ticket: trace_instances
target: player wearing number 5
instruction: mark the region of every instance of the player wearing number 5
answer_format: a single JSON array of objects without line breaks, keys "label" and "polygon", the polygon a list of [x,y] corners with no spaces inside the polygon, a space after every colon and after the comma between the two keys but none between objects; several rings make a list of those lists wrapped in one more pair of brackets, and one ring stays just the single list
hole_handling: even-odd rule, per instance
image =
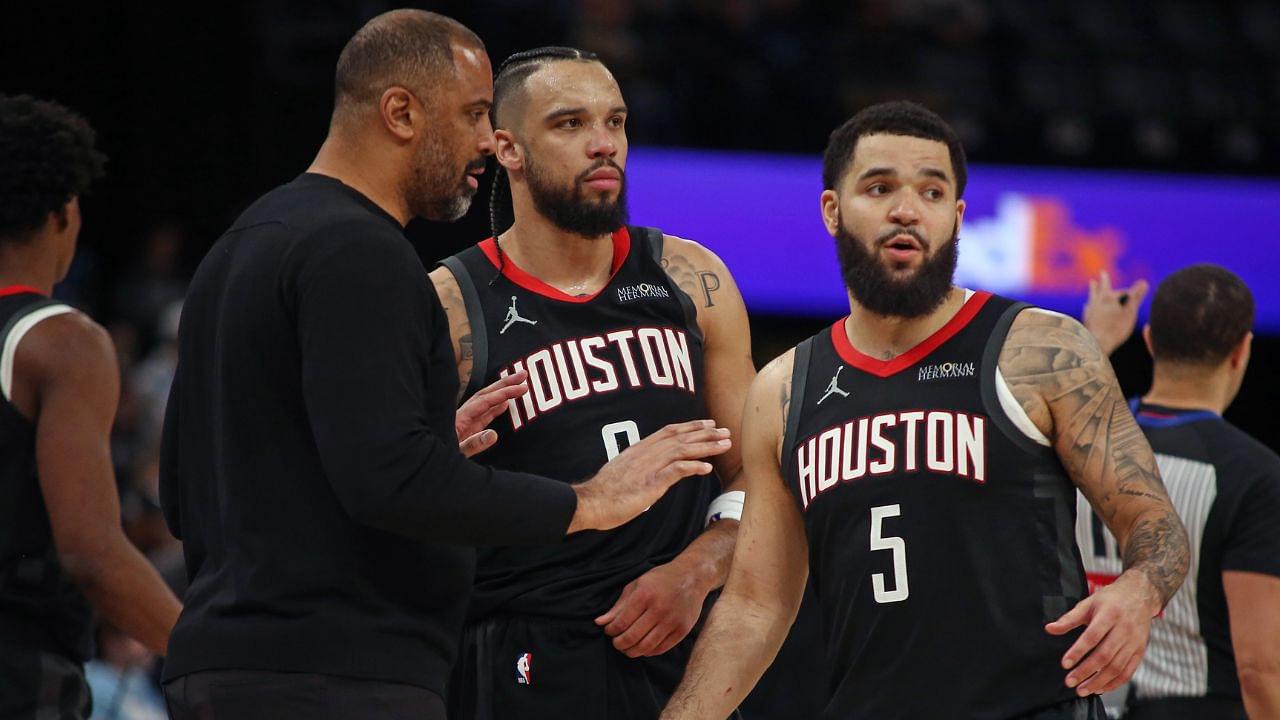
[{"label": "player wearing number 5", "polygon": [[[932,112],[911,103],[890,103],[867,108],[833,133],[824,158],[823,221],[835,239],[852,313],[763,369],[749,394],[741,442],[748,496],[731,576],[698,643],[686,677],[662,718],[724,718],[777,651],[811,572],[826,629],[828,674],[795,691],[822,695],[825,718],[1105,718],[1096,695],[1126,680],[1142,656],[1150,622],[1181,583],[1188,564],[1187,537],[1165,493],[1152,454],[1122,397],[1106,358],[1083,327],[1067,317],[953,285],[966,175],[963,151],[952,130]],[[1078,486],[1120,539],[1127,569],[1114,585],[1088,598],[1073,524]]]},{"label": "player wearing number 5", "polygon": [[[544,48],[514,55],[498,70],[493,107],[498,174],[493,198],[494,236],[446,261],[430,274],[449,317],[464,392],[473,393],[503,379],[510,385],[527,379],[529,393],[510,400],[494,425],[501,437],[479,460],[574,482],[591,476],[616,453],[670,423],[709,416],[736,435],[753,372],[745,307],[722,261],[699,244],[625,223],[626,108],[613,76],[594,56],[567,48]],[[700,616],[707,594],[724,583],[732,553],[742,493],[732,491],[740,470],[739,454],[734,450],[713,460],[718,478],[685,479],[637,519],[612,531],[579,533],[552,547],[493,547],[480,550],[474,594],[450,693],[450,718],[654,718],[678,682],[693,642],[687,635]]]}]

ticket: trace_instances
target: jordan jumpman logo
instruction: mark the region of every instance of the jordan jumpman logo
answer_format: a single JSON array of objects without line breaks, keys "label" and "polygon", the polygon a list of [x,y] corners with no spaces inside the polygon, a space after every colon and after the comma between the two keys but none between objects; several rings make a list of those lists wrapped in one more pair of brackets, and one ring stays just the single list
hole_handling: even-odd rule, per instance
[{"label": "jordan jumpman logo", "polygon": [[505,333],[511,326],[517,322],[522,322],[532,325],[536,325],[538,321],[525,318],[520,316],[516,308],[516,296],[512,296],[512,301],[505,319],[505,323],[503,327],[499,332],[500,335]]},{"label": "jordan jumpman logo", "polygon": [[850,396],[848,392],[838,387],[838,377],[844,366],[842,364],[833,376],[823,396],[818,400],[816,404],[820,404],[833,394],[836,394],[845,397]]}]

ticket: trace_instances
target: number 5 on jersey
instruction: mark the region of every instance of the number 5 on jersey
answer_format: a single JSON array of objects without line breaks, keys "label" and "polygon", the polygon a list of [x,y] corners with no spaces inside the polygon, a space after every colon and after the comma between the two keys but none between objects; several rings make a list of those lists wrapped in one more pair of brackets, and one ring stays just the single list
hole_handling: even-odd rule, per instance
[{"label": "number 5 on jersey", "polygon": [[872,574],[873,591],[876,602],[884,604],[906,600],[909,595],[909,589],[906,565],[906,555],[905,540],[899,536],[883,536],[882,522],[884,518],[901,516],[899,504],[871,507],[870,546],[871,551],[887,550],[891,552],[894,572],[893,590],[885,590],[885,578],[883,573]]}]

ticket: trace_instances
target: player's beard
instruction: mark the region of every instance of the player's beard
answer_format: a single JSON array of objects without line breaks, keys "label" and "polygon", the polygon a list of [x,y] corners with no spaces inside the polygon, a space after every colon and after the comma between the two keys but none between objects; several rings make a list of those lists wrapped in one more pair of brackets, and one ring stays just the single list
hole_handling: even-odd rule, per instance
[{"label": "player's beard", "polygon": [[[537,211],[562,230],[588,238],[608,235],[627,222],[628,216],[625,172],[615,163],[605,157],[577,176],[569,188],[563,188],[541,173],[537,164],[530,155],[526,155],[524,172],[531,198]],[[593,200],[588,198],[585,183],[587,176],[603,167],[611,167],[619,173],[620,181],[616,199],[603,198]]]},{"label": "player's beard", "polygon": [[473,159],[460,168],[458,159],[451,155],[446,139],[430,134],[422,142],[416,152],[405,194],[412,216],[438,221],[450,222],[460,219],[468,212],[476,190],[472,189],[467,179],[469,172],[473,170],[484,170],[486,159],[482,156]]},{"label": "player's beard", "polygon": [[902,280],[894,278],[879,255],[878,249],[898,235],[908,234],[914,237],[927,253],[931,244],[913,229],[895,229],[876,239],[870,250],[865,242],[848,232],[841,222],[836,233],[836,247],[844,282],[855,300],[866,309],[878,315],[907,318],[921,317],[938,308],[946,298],[951,288],[958,259],[958,232],[954,230],[949,240],[939,245],[931,255],[926,256],[913,274]]}]

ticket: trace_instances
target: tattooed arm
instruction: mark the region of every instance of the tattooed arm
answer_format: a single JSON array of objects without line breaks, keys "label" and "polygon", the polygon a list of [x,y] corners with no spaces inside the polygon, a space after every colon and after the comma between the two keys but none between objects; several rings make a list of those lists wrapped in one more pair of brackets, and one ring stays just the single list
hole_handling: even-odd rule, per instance
[{"label": "tattooed arm", "polygon": [[662,720],[688,719],[717,720],[727,717],[742,701],[776,656],[798,611],[808,573],[807,542],[799,509],[787,490],[781,471],[780,448],[788,405],[794,354],[792,350],[765,366],[749,390],[740,443],[746,470],[747,499],[731,570],[725,590],[716,603],[694,649],[682,681],[661,716]]},{"label": "tattooed arm", "polygon": [[463,454],[470,457],[490,448],[498,439],[496,433],[485,428],[506,409],[507,400],[527,393],[526,372],[513,373],[482,389],[462,403],[462,401],[473,367],[473,346],[471,325],[458,283],[449,269],[441,266],[429,273],[429,279],[434,285],[447,317],[459,375],[459,406],[455,419],[455,428]]},{"label": "tattooed arm", "polygon": [[453,274],[447,267],[441,266],[429,272],[429,279],[433,284],[448,319],[451,341],[453,345],[459,377],[459,402],[470,379],[473,362],[473,345],[471,324],[458,283]]},{"label": "tattooed arm", "polygon": [[[698,324],[704,338],[705,378],[702,390],[711,416],[719,426],[729,428],[735,438],[739,433],[747,392],[756,374],[751,352],[750,329],[745,305],[734,279],[720,258],[698,243],[669,235],[664,237],[662,263],[671,278],[694,301]],[[725,483],[725,489],[742,489],[733,487],[742,467],[741,450],[736,448],[713,461],[719,476]]]},{"label": "tattooed arm", "polygon": [[[734,551],[739,522],[724,518],[705,529],[688,547],[669,563],[654,568],[627,585],[609,611],[597,618],[617,649],[632,657],[662,655],[686,636],[700,617],[706,595],[725,584]],[[693,300],[704,341],[705,370],[700,391],[712,419],[736,438],[740,436],[744,403],[755,372],[750,346],[750,331],[744,303],[730,273],[718,257],[699,243],[671,236],[664,236],[662,264],[674,282]],[[745,490],[742,474],[742,452],[736,442],[728,452],[711,460],[726,491]]]},{"label": "tattooed arm", "polygon": [[1059,635],[1085,624],[1086,629],[1063,658],[1063,667],[1070,670],[1065,683],[1083,695],[1107,692],[1128,680],[1140,661],[1146,645],[1150,622],[1180,586],[1190,564],[1187,535],[1165,491],[1152,451],[1125,402],[1108,361],[1089,332],[1075,319],[1034,309],[1020,314],[1011,326],[998,365],[1013,394],[1034,424],[1050,439],[1062,465],[1120,543],[1125,571],[1116,582],[1087,598],[1045,629]]}]

